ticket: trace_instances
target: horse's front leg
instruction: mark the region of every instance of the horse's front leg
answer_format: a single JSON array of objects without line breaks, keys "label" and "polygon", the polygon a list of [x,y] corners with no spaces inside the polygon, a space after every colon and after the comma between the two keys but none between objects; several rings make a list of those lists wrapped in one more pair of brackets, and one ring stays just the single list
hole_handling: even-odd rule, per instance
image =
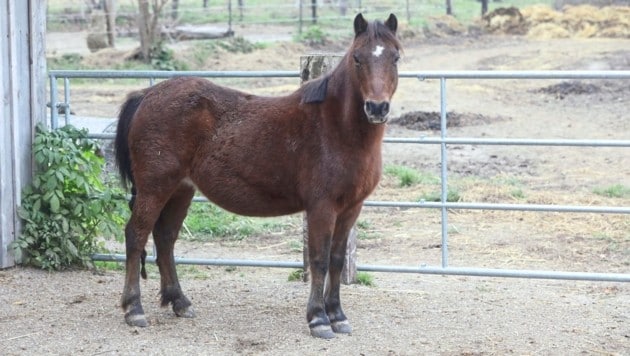
[{"label": "horse's front leg", "polygon": [[352,332],[352,328],[341,307],[340,292],[341,275],[344,264],[346,253],[347,242],[350,231],[359,215],[363,204],[359,204],[344,213],[338,217],[333,236],[330,254],[329,274],[325,294],[325,304],[327,315],[330,321],[332,329],[335,333],[341,333],[348,334]]},{"label": "horse's front leg", "polygon": [[335,334],[332,329],[326,310],[324,298],[324,289],[329,267],[330,255],[330,249],[336,216],[332,213],[332,209],[320,208],[312,211],[307,211],[308,239],[308,247],[311,282],[310,294],[307,307],[307,320],[310,330],[312,336],[327,339],[334,338]]}]

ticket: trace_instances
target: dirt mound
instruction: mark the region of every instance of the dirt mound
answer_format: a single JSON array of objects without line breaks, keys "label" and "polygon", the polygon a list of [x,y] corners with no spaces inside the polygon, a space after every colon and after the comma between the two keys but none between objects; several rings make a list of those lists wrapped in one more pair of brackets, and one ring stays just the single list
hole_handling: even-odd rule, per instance
[{"label": "dirt mound", "polygon": [[[430,130],[435,131],[440,131],[440,112],[412,111],[414,112],[407,112],[399,117],[391,119],[390,123],[396,125],[403,126],[409,129],[424,131]],[[503,118],[497,117],[489,117],[481,114],[473,113],[467,113],[447,112],[447,127],[457,127],[487,124],[498,121],[503,120]]]},{"label": "dirt mound", "polygon": [[508,8],[498,8],[483,16],[484,28],[488,31],[492,33],[517,34],[521,35],[527,33],[527,28],[525,19],[517,7],[510,7]]},{"label": "dirt mound", "polygon": [[440,38],[450,36],[462,35],[467,33],[466,27],[460,22],[455,17],[447,15],[439,16],[430,17],[427,24],[423,29],[423,35],[427,38],[433,38],[437,37]]},{"label": "dirt mound", "polygon": [[520,9],[514,7],[506,8],[498,8],[483,16],[483,25],[486,30],[492,33],[517,34],[525,34],[529,37],[541,39],[575,37],[583,38],[596,37],[630,38],[630,6],[612,6],[598,7],[590,5],[565,6],[562,11],[557,11],[546,5],[536,5]]},{"label": "dirt mound", "polygon": [[551,94],[560,99],[562,99],[568,95],[573,95],[590,94],[597,93],[601,91],[600,87],[596,85],[588,83],[584,83],[577,81],[567,81],[544,87],[535,91],[542,93]]}]

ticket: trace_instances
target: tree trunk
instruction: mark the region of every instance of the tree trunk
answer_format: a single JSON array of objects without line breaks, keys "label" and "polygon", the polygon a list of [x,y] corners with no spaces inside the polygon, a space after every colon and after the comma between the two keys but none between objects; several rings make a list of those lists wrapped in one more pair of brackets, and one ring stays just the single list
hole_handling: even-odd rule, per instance
[{"label": "tree trunk", "polygon": [[452,1],[450,0],[446,0],[446,14],[448,15],[452,15]]},{"label": "tree trunk", "polygon": [[348,7],[348,0],[340,0],[339,3],[339,7],[340,15],[342,16],[346,16]]},{"label": "tree trunk", "polygon": [[172,0],[172,8],[171,17],[173,20],[177,20],[178,16],[178,12],[179,0]]},{"label": "tree trunk", "polygon": [[482,4],[481,10],[481,14],[482,16],[486,14],[488,10],[488,0],[481,0],[481,6]]},{"label": "tree trunk", "polygon": [[116,0],[105,0],[104,5],[106,30],[108,42],[109,47],[115,47],[115,38],[116,30],[115,26],[116,12]]},{"label": "tree trunk", "polygon": [[139,11],[138,18],[138,29],[140,40],[140,54],[143,60],[148,63],[152,57],[152,50],[158,45],[161,40],[159,25],[159,19],[164,7],[168,2],[168,0],[150,0],[138,0],[138,7]]},{"label": "tree trunk", "polygon": [[312,24],[316,24],[317,22],[317,0],[313,0],[311,1],[312,17]]},{"label": "tree trunk", "polygon": [[140,50],[141,56],[143,61],[150,62],[150,53],[151,43],[149,27],[150,19],[149,3],[148,0],[138,0],[138,8],[139,12],[138,17],[138,25],[140,44]]}]

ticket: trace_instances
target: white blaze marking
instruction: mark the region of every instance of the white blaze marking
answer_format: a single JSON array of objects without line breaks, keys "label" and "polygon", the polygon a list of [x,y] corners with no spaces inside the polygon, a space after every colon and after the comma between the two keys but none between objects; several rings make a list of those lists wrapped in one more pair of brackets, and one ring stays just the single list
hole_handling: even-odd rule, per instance
[{"label": "white blaze marking", "polygon": [[376,49],[372,52],[373,56],[378,57],[381,55],[384,49],[384,47],[378,45],[374,48]]}]

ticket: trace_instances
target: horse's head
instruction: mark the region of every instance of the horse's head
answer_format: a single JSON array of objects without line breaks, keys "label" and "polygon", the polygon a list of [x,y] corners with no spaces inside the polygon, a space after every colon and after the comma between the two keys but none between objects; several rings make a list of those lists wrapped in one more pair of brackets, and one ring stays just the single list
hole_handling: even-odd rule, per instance
[{"label": "horse's head", "polygon": [[378,22],[368,23],[360,13],[354,19],[355,38],[348,53],[347,60],[352,62],[351,70],[353,74],[351,76],[359,90],[362,97],[364,110],[369,122],[375,124],[385,123],[390,110],[390,101],[397,88],[398,80],[398,71],[397,64],[400,57],[401,46],[396,36],[397,24],[397,17],[392,13],[384,23]]}]

